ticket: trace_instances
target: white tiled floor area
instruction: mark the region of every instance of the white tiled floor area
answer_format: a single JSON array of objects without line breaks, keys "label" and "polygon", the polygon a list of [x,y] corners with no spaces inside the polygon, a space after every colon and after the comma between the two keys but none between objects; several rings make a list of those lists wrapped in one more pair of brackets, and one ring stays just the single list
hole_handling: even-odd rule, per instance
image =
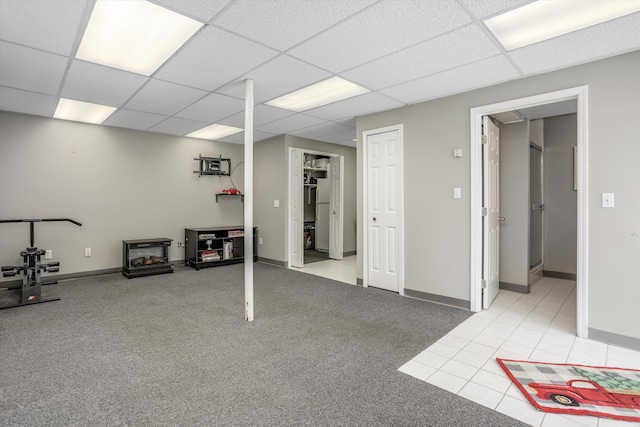
[{"label": "white tiled floor area", "polygon": [[325,261],[321,261],[307,264],[302,268],[292,268],[295,270],[310,274],[329,278],[338,281],[355,285],[357,280],[356,265],[356,255],[345,257],[342,260],[335,260],[329,259]]},{"label": "white tiled floor area", "polygon": [[501,290],[489,309],[475,314],[438,341],[401,367],[400,371],[534,426],[547,427],[583,427],[640,426],[640,424],[590,416],[579,416],[552,414],[538,411],[531,405],[503,371],[496,361],[495,357],[545,362],[568,363],[640,369],[640,352],[630,350],[576,337],[576,299],[575,282],[549,278],[543,278],[533,285],[529,295]]}]

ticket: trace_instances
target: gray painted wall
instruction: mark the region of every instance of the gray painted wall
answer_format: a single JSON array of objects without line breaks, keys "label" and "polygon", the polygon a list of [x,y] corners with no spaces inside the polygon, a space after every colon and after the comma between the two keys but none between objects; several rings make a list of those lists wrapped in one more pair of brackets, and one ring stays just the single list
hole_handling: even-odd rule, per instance
[{"label": "gray painted wall", "polygon": [[[362,147],[362,132],[398,124],[404,124],[405,287],[412,290],[466,300],[470,300],[470,213],[469,110],[474,107],[585,85],[589,86],[588,219],[589,274],[588,293],[588,324],[590,328],[640,339],[637,309],[640,305],[640,188],[640,169],[637,162],[640,157],[640,128],[637,123],[640,88],[640,52],[633,52],[608,59],[422,103],[359,118],[357,122],[358,148]],[[616,208],[600,208],[601,192],[615,192]],[[358,236],[358,277],[362,277],[362,239]],[[452,199],[452,187],[462,186],[462,200]],[[462,147],[466,156],[461,159],[453,159],[452,149]],[[362,198],[358,197],[358,218],[362,218]],[[358,173],[358,191],[362,188],[362,173]],[[358,155],[358,169],[362,170],[362,157]]]},{"label": "gray painted wall", "polygon": [[[269,260],[284,261],[286,226],[287,192],[287,152],[285,148],[285,136],[283,135],[259,142],[254,145],[254,223],[258,227],[262,244],[258,243],[258,256]],[[279,208],[274,207],[274,200],[279,200]]]},{"label": "gray painted wall", "polygon": [[545,263],[544,270],[558,272],[576,274],[577,258],[577,192],[573,190],[573,147],[577,142],[577,114],[570,114],[544,119],[544,139],[545,143],[544,160],[545,227],[544,245]]},{"label": "gray painted wall", "polygon": [[529,154],[529,119],[522,122],[504,125],[500,125],[500,216],[505,217],[505,221],[501,223],[500,232],[500,262],[499,266],[500,282],[504,282],[524,286],[528,286],[529,268]]},{"label": "gray painted wall", "polygon": [[[61,262],[60,274],[84,272],[122,267],[122,240],[164,237],[174,239],[171,249],[171,260],[184,260],[184,251],[176,243],[184,240],[184,228],[234,225],[243,223],[242,205],[239,199],[228,198],[216,203],[215,193],[231,186],[229,177],[199,176],[192,172],[198,169],[198,162],[192,159],[200,155],[229,157],[234,168],[243,158],[243,146],[237,145],[29,116],[0,111],[0,219],[41,218],[71,218],[83,223],[81,228],[65,222],[35,224],[36,246],[53,251],[53,260]],[[0,224],[0,264],[13,265],[22,261],[18,253],[29,244],[29,225],[25,224]],[[235,170],[233,180],[240,189],[244,190],[243,165]],[[92,248],[92,257],[84,257],[84,248]]]},{"label": "gray painted wall", "polygon": [[540,147],[544,149],[544,119],[538,119],[530,121],[530,141],[534,143]]}]

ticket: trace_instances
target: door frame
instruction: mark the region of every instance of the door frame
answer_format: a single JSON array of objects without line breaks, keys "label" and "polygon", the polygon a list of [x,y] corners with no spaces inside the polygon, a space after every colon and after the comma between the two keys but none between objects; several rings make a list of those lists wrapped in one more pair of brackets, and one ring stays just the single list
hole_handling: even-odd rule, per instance
[{"label": "door frame", "polygon": [[[332,158],[337,157],[343,159],[341,162],[344,164],[344,157],[343,155],[321,151],[313,150],[297,147],[289,147],[287,158],[287,199],[286,225],[287,235],[285,241],[286,265],[287,268],[293,268],[291,262],[293,247],[292,241],[293,235],[293,221],[291,215],[291,206],[293,189],[291,183],[292,178],[291,169],[291,165],[292,153],[295,148],[301,151],[302,163],[302,170],[304,171],[304,154],[320,155]],[[344,231],[344,204],[343,202],[340,208],[342,212],[341,215],[342,227]],[[344,167],[341,171],[341,180],[344,187]],[[344,239],[344,232],[342,234],[342,239]],[[304,266],[304,255],[303,257],[303,268]],[[303,196],[304,194],[304,185],[303,187]]]},{"label": "door frame", "polygon": [[398,131],[399,149],[399,167],[400,173],[398,178],[400,191],[398,196],[399,207],[401,211],[399,215],[399,236],[398,255],[399,277],[398,292],[400,296],[404,296],[404,194],[403,165],[404,161],[403,152],[404,139],[403,132],[403,123],[382,128],[374,129],[362,132],[362,157],[363,161],[362,178],[362,189],[361,198],[362,202],[361,225],[363,254],[362,259],[363,273],[363,287],[369,287],[368,262],[369,251],[368,240],[368,177],[368,137],[372,135],[394,131]]},{"label": "door frame", "polygon": [[577,337],[588,338],[588,175],[588,86],[585,85],[523,98],[470,108],[470,146],[471,180],[470,200],[471,216],[470,303],[471,311],[477,312],[482,310],[481,284],[482,274],[482,218],[481,214],[482,202],[482,162],[480,133],[482,116],[574,99],[577,101],[577,149],[576,166],[578,187],[577,192],[577,259],[576,282],[577,304]]}]

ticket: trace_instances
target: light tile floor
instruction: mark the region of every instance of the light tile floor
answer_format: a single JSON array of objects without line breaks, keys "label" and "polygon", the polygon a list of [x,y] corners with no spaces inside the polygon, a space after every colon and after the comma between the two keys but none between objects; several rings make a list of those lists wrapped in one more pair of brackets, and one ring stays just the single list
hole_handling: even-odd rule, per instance
[{"label": "light tile floor", "polygon": [[[576,337],[576,297],[575,282],[550,278],[543,278],[534,284],[529,295],[501,290],[489,309],[475,314],[432,345],[402,366],[399,371],[468,399],[536,427],[640,427],[640,423],[633,423],[589,416],[562,415],[540,412],[533,407],[506,375],[496,361],[495,357],[561,363],[577,363],[591,365],[621,367],[640,369],[640,352]],[[329,260],[309,264],[296,270],[356,285],[356,256],[350,256],[341,261]]]},{"label": "light tile floor", "polygon": [[345,257],[342,260],[337,260],[329,259],[325,261],[321,261],[307,264],[302,268],[291,268],[301,272],[328,278],[338,281],[354,285],[357,283],[356,262],[356,255]]},{"label": "light tile floor", "polygon": [[640,426],[640,424],[590,416],[563,415],[540,412],[533,407],[507,376],[496,361],[495,357],[546,362],[572,363],[640,369],[640,352],[622,348],[576,337],[576,295],[575,282],[550,278],[543,278],[533,285],[530,294],[522,294],[501,290],[489,310],[476,313],[445,336],[398,369],[402,372],[536,427],[585,427]]}]

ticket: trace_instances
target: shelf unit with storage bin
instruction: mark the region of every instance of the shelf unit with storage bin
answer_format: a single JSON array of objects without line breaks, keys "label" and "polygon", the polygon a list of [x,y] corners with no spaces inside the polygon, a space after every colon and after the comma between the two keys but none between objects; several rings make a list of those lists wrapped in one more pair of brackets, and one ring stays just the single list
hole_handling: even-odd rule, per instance
[{"label": "shelf unit with storage bin", "polygon": [[[185,228],[185,265],[190,266],[198,270],[202,268],[212,267],[240,263],[244,262],[244,230],[243,226],[230,227],[194,228]],[[257,227],[253,227],[254,251],[254,261],[257,261]]]}]

